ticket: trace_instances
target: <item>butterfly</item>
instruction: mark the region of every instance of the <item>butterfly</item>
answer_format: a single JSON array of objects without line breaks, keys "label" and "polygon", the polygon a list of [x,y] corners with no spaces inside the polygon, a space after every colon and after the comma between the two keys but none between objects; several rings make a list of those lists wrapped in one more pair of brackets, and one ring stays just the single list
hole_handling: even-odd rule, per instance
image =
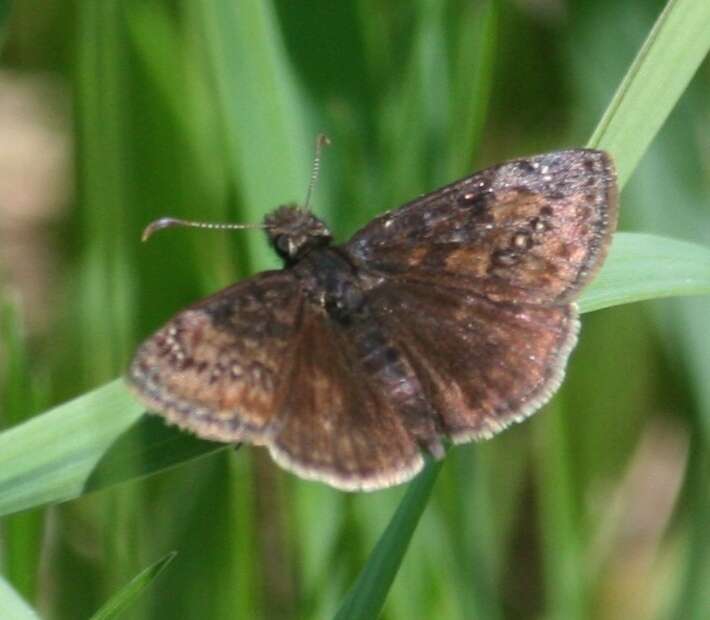
[{"label": "butterfly", "polygon": [[239,282],[179,312],[138,348],[127,375],[128,384],[146,407],[177,426],[208,440],[265,446],[278,464],[306,479],[315,479],[347,491],[380,489],[409,480],[424,466],[426,454],[442,459],[447,445],[488,438],[531,415],[550,399],[563,380],[567,360],[576,343],[579,323],[575,299],[603,263],[617,220],[617,185],[614,165],[607,152],[573,148],[519,159],[484,169],[375,218],[343,245],[334,245],[327,225],[305,208],[283,205],[266,216],[263,226],[269,242],[283,262],[283,269],[263,272]]}]

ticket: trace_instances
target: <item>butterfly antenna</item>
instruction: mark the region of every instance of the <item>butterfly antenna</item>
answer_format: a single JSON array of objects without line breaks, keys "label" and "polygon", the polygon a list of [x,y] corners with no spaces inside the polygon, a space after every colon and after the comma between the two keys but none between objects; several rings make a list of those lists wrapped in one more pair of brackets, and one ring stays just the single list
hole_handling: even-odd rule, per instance
[{"label": "butterfly antenna", "polygon": [[319,176],[322,146],[329,146],[331,143],[330,139],[323,133],[319,133],[316,138],[315,151],[312,168],[312,172],[303,207],[304,209],[308,209],[312,193]]},{"label": "butterfly antenna", "polygon": [[168,217],[164,217],[150,223],[143,231],[141,238],[143,242],[147,241],[154,233],[165,228],[178,227],[187,227],[217,230],[259,229],[265,229],[264,224],[246,224],[224,223],[217,223],[194,221],[180,219]]}]

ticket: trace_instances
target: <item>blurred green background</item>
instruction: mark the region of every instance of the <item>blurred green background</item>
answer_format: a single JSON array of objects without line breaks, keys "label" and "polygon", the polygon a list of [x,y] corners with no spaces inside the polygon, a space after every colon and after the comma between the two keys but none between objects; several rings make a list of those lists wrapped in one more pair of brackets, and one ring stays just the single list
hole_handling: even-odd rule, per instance
[{"label": "blurred green background", "polygon": [[[188,302],[275,262],[260,233],[165,232],[143,246],[139,232],[150,220],[165,215],[255,223],[275,205],[304,197],[315,135],[322,130],[331,137],[312,206],[343,240],[378,212],[502,159],[585,143],[664,3],[654,0],[364,1],[93,0],[62,2],[0,2],[0,426],[5,428],[120,375],[138,342]],[[384,618],[706,619],[710,608],[710,300],[690,299],[637,304],[587,315],[564,388],[544,412],[488,443],[456,448],[448,457],[434,493],[386,604]],[[283,473],[257,448],[215,454],[142,481],[133,482],[65,504],[4,519],[0,526],[1,573],[46,618],[85,619],[136,573],[174,548],[180,554],[125,617],[140,619],[325,618],[332,616],[402,496],[403,488],[351,496]],[[622,195],[622,227],[710,244],[710,68],[706,61]]]}]

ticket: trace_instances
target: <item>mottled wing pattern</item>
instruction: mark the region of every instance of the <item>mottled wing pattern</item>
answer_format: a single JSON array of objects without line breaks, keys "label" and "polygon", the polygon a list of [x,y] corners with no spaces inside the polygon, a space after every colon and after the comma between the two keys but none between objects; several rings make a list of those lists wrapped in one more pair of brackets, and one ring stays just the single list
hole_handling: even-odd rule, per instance
[{"label": "mottled wing pattern", "polygon": [[418,199],[375,219],[355,235],[344,247],[354,261],[364,269],[391,275],[405,273],[412,278],[438,282],[476,291],[492,299],[539,303],[563,303],[572,299],[593,274],[603,259],[617,219],[616,177],[613,164],[605,152],[587,149],[574,149],[515,160],[489,168]]},{"label": "mottled wing pattern", "polygon": [[159,412],[171,422],[204,438],[228,442],[247,440],[257,444],[266,442],[276,418],[282,410],[281,401],[286,394],[304,301],[297,280],[289,272],[276,271],[264,273],[243,281],[208,298],[179,313],[140,346],[128,371],[128,382],[148,409]]},{"label": "mottled wing pattern", "polygon": [[288,394],[282,404],[283,417],[269,447],[272,456],[279,464],[305,478],[324,481],[343,490],[370,490],[393,485],[409,479],[420,470],[424,462],[419,446],[407,428],[401,412],[380,383],[373,381],[363,364],[363,352],[356,343],[368,338],[368,324],[355,325],[346,330],[331,320],[316,306],[306,307],[294,357],[295,366],[290,376]]},{"label": "mottled wing pattern", "polygon": [[520,421],[535,412],[553,395],[563,379],[566,361],[575,344],[579,325],[574,304],[547,306],[494,302],[470,292],[398,277],[371,291],[370,298],[374,314],[397,348],[412,363],[426,399],[440,417],[439,426],[444,434],[457,443],[489,437],[514,422]]}]

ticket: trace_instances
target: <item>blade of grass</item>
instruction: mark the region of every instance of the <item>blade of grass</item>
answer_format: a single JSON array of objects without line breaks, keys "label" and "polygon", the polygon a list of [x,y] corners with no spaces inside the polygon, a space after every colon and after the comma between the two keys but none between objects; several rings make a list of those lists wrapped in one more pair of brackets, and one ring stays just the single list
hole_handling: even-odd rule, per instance
[{"label": "blade of grass", "polygon": [[[304,195],[308,180],[308,164],[315,134],[307,131],[306,114],[292,69],[288,62],[281,40],[272,3],[235,3],[224,0],[201,3],[195,13],[200,19],[211,63],[217,103],[220,108],[226,148],[233,178],[244,200],[244,221],[258,223],[266,211],[277,205],[298,200]],[[267,247],[256,235],[244,238],[255,265],[262,268],[273,263],[273,258]]]},{"label": "blade of grass", "polygon": [[619,184],[623,187],[654,137],[658,132],[710,49],[710,3],[705,0],[670,0],[656,22],[619,87],[589,142],[590,147],[608,150],[614,154],[619,172]]},{"label": "blade of grass", "polygon": [[4,577],[0,574],[0,616],[5,620],[40,620],[40,616],[35,612],[7,582]]},{"label": "blade of grass", "polygon": [[598,276],[583,293],[579,302],[582,312],[589,312],[616,305],[644,300],[676,296],[708,294],[707,282],[710,277],[710,249],[693,243],[643,233],[616,233],[606,263]]},{"label": "blade of grass", "polygon": [[378,617],[422,513],[426,506],[441,466],[441,461],[428,463],[420,475],[412,482],[393,517],[371,554],[365,567],[350,593],[346,597],[336,616],[336,620],[346,620]]},{"label": "blade of grass", "polygon": [[121,16],[121,3],[113,1],[101,3],[82,3],[77,6],[77,51],[75,77],[77,124],[77,179],[82,229],[90,232],[83,244],[78,276],[78,292],[74,316],[82,328],[75,331],[79,344],[80,373],[72,368],[73,373],[94,383],[108,379],[120,368],[127,357],[131,330],[132,284],[128,266],[130,262],[124,238],[130,228],[129,189],[126,105],[128,98],[126,84],[127,62]]},{"label": "blade of grass", "polygon": [[591,599],[585,577],[580,520],[574,490],[573,470],[570,466],[570,443],[572,434],[566,424],[567,420],[564,414],[564,397],[555,399],[548,407],[544,417],[536,428],[542,448],[538,449],[539,463],[535,470],[539,480],[539,494],[542,498],[539,508],[539,519],[542,526],[542,544],[544,548],[544,581],[548,600],[546,606],[550,618],[581,619],[587,617],[586,610]]},{"label": "blade of grass", "polygon": [[[142,418],[143,410],[123,385],[122,380],[116,380],[0,434],[0,516],[44,504],[72,499],[98,488],[135,478],[138,473],[131,469],[136,462],[140,462],[142,474],[148,474],[225,447],[221,444],[200,441],[166,426],[156,419]],[[136,440],[135,433],[144,435],[144,444]]]},{"label": "blade of grass", "polygon": [[152,565],[142,571],[120,590],[116,593],[92,616],[91,620],[108,620],[119,617],[123,611],[129,607],[138,597],[147,586],[151,584],[176,556],[178,552],[172,551]]},{"label": "blade of grass", "polygon": [[[40,402],[44,395],[39,387],[43,374],[30,363],[24,325],[17,304],[3,298],[0,290],[0,341],[3,345],[3,353],[0,357],[0,410],[3,422],[14,425],[30,417],[42,408]],[[0,542],[3,571],[11,584],[28,600],[35,600],[43,516],[40,512],[18,516],[3,523],[0,533]]]},{"label": "blade of grass", "polygon": [[463,16],[457,16],[459,41],[455,54],[455,69],[453,73],[452,88],[456,91],[451,95],[452,108],[449,134],[452,142],[450,146],[446,179],[458,178],[468,174],[471,168],[471,161],[477,152],[481,139],[489,107],[498,34],[499,8],[494,1],[486,1],[468,5]]},{"label": "blade of grass", "polygon": [[[152,474],[180,463],[226,447],[222,444],[201,441],[162,424],[159,419],[142,417],[143,411],[119,379],[0,434],[0,516],[49,503],[65,501],[113,484]],[[619,233],[615,238],[609,258],[599,276],[580,300],[581,310],[585,312],[641,300],[667,296],[710,293],[710,250],[696,245],[651,235]],[[130,463],[140,462],[141,470],[132,473]],[[135,442],[135,432],[144,435],[142,441]]]}]

